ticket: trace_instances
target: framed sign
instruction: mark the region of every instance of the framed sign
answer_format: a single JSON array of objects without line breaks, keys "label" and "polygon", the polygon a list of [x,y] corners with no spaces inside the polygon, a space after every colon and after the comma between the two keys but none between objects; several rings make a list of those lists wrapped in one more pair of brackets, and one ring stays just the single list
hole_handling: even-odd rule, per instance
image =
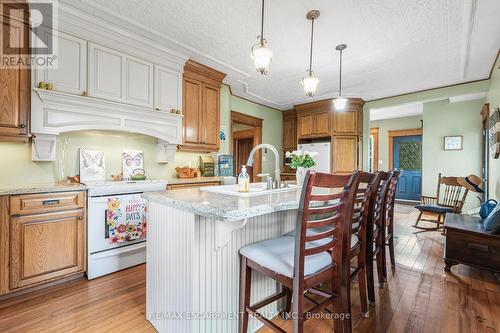
[{"label": "framed sign", "polygon": [[444,150],[462,150],[463,148],[463,136],[459,135],[461,136],[445,136],[444,139]]},{"label": "framed sign", "polygon": [[80,148],[79,160],[80,162],[79,168],[80,170],[80,182],[93,181],[104,181],[105,177],[105,159],[104,152],[93,148]]}]

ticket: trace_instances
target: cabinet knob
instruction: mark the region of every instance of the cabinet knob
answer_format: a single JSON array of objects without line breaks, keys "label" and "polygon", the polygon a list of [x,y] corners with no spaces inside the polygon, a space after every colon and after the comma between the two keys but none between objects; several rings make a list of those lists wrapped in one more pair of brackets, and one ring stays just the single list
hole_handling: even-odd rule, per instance
[{"label": "cabinet knob", "polygon": [[24,128],[27,126],[24,124],[20,124],[20,128]]},{"label": "cabinet knob", "polygon": [[78,215],[77,220],[83,220],[83,216],[79,216]]}]

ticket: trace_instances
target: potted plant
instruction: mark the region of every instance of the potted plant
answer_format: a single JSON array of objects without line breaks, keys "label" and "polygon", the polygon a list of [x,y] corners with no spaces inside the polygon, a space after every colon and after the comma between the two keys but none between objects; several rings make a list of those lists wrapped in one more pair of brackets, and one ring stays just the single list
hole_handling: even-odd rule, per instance
[{"label": "potted plant", "polygon": [[314,152],[311,152],[298,150],[291,152],[286,152],[286,157],[291,160],[290,168],[296,169],[296,177],[297,185],[302,186],[307,170],[312,167],[316,165],[315,159],[318,153]]}]

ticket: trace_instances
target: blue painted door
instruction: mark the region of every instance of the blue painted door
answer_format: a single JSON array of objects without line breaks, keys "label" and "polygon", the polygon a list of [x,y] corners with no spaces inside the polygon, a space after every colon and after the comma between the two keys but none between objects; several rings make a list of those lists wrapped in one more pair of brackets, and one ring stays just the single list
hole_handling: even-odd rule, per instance
[{"label": "blue painted door", "polygon": [[422,136],[404,136],[400,137],[394,137],[393,146],[393,160],[394,168],[403,169],[403,172],[400,178],[397,190],[396,197],[398,199],[411,200],[420,200],[421,190],[422,164]]}]

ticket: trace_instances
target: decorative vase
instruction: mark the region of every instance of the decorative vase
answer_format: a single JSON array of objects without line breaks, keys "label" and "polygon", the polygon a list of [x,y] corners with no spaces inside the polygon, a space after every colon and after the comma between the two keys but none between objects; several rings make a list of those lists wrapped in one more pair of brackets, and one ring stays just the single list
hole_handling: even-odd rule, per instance
[{"label": "decorative vase", "polygon": [[296,179],[297,185],[301,187],[303,184],[305,177],[306,174],[308,170],[308,168],[302,167],[298,167],[296,170]]}]

